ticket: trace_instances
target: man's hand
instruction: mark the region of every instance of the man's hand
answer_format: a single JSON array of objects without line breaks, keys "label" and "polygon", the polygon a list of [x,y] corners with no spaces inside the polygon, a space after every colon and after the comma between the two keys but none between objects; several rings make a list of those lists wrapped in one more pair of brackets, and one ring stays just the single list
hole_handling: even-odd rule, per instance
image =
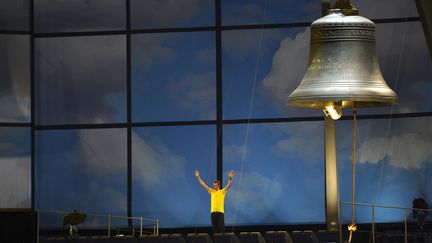
[{"label": "man's hand", "polygon": [[195,170],[195,176],[198,177],[200,176],[200,172],[197,170]]},{"label": "man's hand", "polygon": [[232,179],[235,175],[235,174],[234,170],[232,170],[228,173],[229,179]]}]

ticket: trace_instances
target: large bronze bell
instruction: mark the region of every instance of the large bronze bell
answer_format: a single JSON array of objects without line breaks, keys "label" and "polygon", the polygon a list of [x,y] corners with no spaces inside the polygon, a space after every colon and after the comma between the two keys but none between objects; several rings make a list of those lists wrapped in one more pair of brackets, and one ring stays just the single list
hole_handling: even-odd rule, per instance
[{"label": "large bronze bell", "polygon": [[329,14],[313,22],[311,26],[310,54],[308,68],[300,84],[288,97],[287,104],[301,107],[320,108],[331,106],[342,108],[355,108],[388,105],[398,103],[398,98],[396,94],[386,83],[381,73],[375,51],[375,24],[368,19],[357,15],[345,16],[340,9],[331,9]]}]

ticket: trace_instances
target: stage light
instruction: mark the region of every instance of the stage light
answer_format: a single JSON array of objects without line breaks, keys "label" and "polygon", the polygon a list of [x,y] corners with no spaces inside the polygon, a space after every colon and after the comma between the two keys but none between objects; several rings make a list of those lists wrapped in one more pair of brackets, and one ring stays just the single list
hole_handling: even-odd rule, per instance
[{"label": "stage light", "polygon": [[342,115],[342,111],[341,107],[334,105],[328,105],[323,107],[323,111],[326,116],[330,116],[333,120],[338,120]]}]

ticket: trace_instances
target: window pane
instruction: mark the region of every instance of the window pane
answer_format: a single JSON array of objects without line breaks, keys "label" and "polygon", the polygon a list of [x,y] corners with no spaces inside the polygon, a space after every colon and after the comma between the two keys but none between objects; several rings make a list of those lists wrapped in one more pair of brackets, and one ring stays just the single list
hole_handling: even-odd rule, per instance
[{"label": "window pane", "polygon": [[319,1],[311,0],[304,0],[300,1],[294,0],[268,0],[264,1],[260,0],[238,0],[234,1],[230,0],[221,0],[222,8],[222,25],[229,25],[254,24],[286,23],[291,22],[309,22],[321,17],[321,4]]},{"label": "window pane", "polygon": [[90,37],[76,37],[46,38],[36,39],[35,47],[36,91],[36,122],[42,124],[102,123],[121,122],[126,121],[126,49],[124,36],[92,36]]},{"label": "window pane", "polygon": [[324,153],[323,122],[305,122],[301,123],[224,125],[224,142],[223,153],[224,183],[231,168],[237,172],[233,180],[233,184],[226,198],[225,211],[225,219],[228,224],[239,225],[266,225],[325,223],[325,204]]},{"label": "window pane", "polygon": [[48,0],[35,0],[35,32],[57,32],[80,31],[91,31],[114,30],[122,30],[126,29],[126,0],[77,0],[73,1],[67,0],[58,0],[54,1]]},{"label": "window pane", "polygon": [[30,30],[30,0],[0,0],[0,30],[7,30],[26,31]]},{"label": "window pane", "polygon": [[429,91],[432,90],[432,62],[422,27],[420,22],[408,22],[406,23],[382,24],[377,24],[377,53],[382,73],[388,85],[396,92],[400,99],[399,105],[376,109],[369,109],[361,110],[362,113],[396,113],[419,112],[428,112],[432,111],[432,98]]},{"label": "window pane", "polygon": [[0,122],[30,122],[30,66],[29,62],[30,56],[30,42],[28,36],[16,35],[0,35],[0,118]]},{"label": "window pane", "polygon": [[[293,0],[238,0],[234,1],[230,0],[221,0],[222,8],[222,25],[260,24],[284,23],[311,22],[321,17],[321,5],[320,1],[308,0],[299,1]],[[416,17],[418,14],[414,0],[364,0],[362,1],[352,1],[353,5],[357,7],[362,16],[375,19],[384,18]],[[329,1],[333,3],[336,1]]]},{"label": "window pane", "polygon": [[0,129],[0,195],[0,209],[6,209],[17,208],[21,209],[26,208],[31,208],[31,169],[30,128],[16,128],[4,127]]},{"label": "window pane", "polygon": [[214,33],[208,32],[196,33],[145,34],[132,36],[132,118],[134,122],[145,121],[199,120],[215,119],[215,97],[216,93],[215,86],[215,54]]},{"label": "window pane", "polygon": [[214,0],[169,0],[165,1],[155,0],[131,0],[131,25],[133,29],[164,28],[187,27],[191,27],[214,26]]},{"label": "window pane", "polygon": [[[126,129],[90,129],[88,130],[63,130],[41,131],[36,132],[36,150],[35,154],[36,166],[36,207],[40,209],[69,212],[75,209],[84,213],[109,214],[123,216],[127,216],[127,148]],[[87,224],[95,226],[106,225],[107,219],[89,217]],[[49,225],[54,218],[47,217],[48,222],[41,222],[42,225]]]},{"label": "window pane", "polygon": [[[432,118],[409,118],[374,120],[359,120],[357,128],[356,177],[355,202],[411,208],[414,197],[422,197],[430,200],[432,196]],[[352,169],[351,165],[352,137],[352,121],[338,121],[337,132],[337,153],[339,173],[340,197],[342,201],[351,202],[351,177]],[[397,210],[382,210],[375,210],[375,222],[404,222],[404,214]],[[356,223],[371,223],[371,209],[367,207],[359,207],[355,212]],[[346,204],[343,208],[342,215],[344,222],[350,222],[351,210]]]},{"label": "window pane", "polygon": [[372,0],[363,0],[361,1],[351,1],[355,7],[359,10],[359,14],[367,18],[374,19],[392,18],[413,17],[418,17],[418,12],[416,6],[416,1],[408,0],[378,0],[380,1]]},{"label": "window pane", "polygon": [[160,219],[161,228],[210,226],[210,199],[208,193],[203,189],[194,176],[194,170],[199,169],[202,179],[209,185],[216,177],[216,132],[214,126],[183,126],[179,127],[157,127],[135,128],[132,132],[132,210],[133,216]]},{"label": "window pane", "polygon": [[223,107],[224,119],[267,118],[271,117],[302,116],[322,115],[322,111],[291,107],[287,108],[285,104],[288,96],[298,85],[303,77],[308,61],[309,39],[309,29],[300,28],[292,29],[256,30],[224,31],[222,45],[223,49],[222,57],[223,61]]}]

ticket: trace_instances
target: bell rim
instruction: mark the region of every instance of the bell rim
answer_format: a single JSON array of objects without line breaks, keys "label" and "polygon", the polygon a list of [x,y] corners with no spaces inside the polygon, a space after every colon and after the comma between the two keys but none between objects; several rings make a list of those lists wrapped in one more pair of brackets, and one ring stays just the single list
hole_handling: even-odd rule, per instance
[{"label": "bell rim", "polygon": [[335,98],[329,97],[324,99],[300,98],[288,98],[285,105],[292,107],[315,108],[321,108],[329,104],[338,103],[341,108],[367,108],[388,106],[395,105],[399,105],[399,98],[394,96],[388,97],[381,97],[383,96],[372,98],[374,97],[359,97],[354,96],[350,97],[343,97],[345,98],[337,97],[333,97]]}]

